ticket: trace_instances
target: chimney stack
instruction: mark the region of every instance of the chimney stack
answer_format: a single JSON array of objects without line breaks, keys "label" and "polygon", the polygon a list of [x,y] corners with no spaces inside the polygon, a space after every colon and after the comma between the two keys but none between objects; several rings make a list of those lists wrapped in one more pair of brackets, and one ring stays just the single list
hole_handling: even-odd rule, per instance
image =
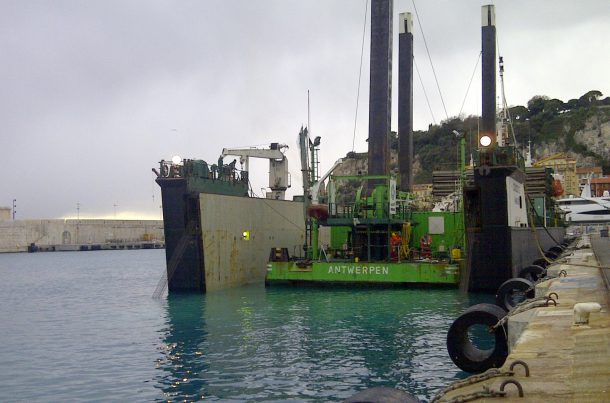
[{"label": "chimney stack", "polygon": [[482,106],[481,131],[481,135],[487,135],[494,139],[496,135],[496,38],[495,15],[495,9],[494,5],[486,5],[482,7]]},{"label": "chimney stack", "polygon": [[412,21],[411,13],[401,13],[399,17],[399,42],[398,85],[398,161],[400,177],[400,189],[404,191],[411,191],[413,183],[413,174],[412,170],[413,158],[413,44]]},{"label": "chimney stack", "polygon": [[389,153],[388,140],[391,124],[392,40],[392,30],[393,0],[371,0],[371,36],[369,114],[368,161],[368,175],[389,175]]}]

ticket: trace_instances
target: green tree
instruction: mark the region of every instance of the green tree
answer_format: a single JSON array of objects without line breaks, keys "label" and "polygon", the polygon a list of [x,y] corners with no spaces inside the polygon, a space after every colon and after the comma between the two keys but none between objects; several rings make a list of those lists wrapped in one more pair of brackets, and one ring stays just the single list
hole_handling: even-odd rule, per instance
[{"label": "green tree", "polygon": [[575,109],[579,107],[579,103],[578,99],[570,99],[566,104],[566,109],[569,110]]},{"label": "green tree", "polygon": [[596,103],[597,100],[603,96],[603,95],[600,91],[596,90],[593,90],[589,91],[579,98],[579,105],[585,107],[589,106]]},{"label": "green tree", "polygon": [[562,100],[556,99],[549,99],[551,100],[547,100],[544,104],[544,110],[545,112],[549,112],[553,115],[558,115],[561,111],[565,110],[565,105]]},{"label": "green tree", "polygon": [[530,116],[534,116],[543,111],[546,102],[549,98],[545,96],[536,95],[529,100],[527,104],[527,107],[530,112]]},{"label": "green tree", "polygon": [[530,112],[529,111],[526,107],[520,105],[518,106],[514,106],[509,108],[509,113],[512,119],[522,121],[526,120],[529,116]]}]

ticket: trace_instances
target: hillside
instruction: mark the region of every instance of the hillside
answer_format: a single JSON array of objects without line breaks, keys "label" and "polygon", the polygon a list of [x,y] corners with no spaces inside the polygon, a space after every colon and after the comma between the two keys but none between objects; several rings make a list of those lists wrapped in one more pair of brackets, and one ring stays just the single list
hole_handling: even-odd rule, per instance
[{"label": "hillside", "polygon": [[[533,97],[526,106],[514,106],[509,109],[517,142],[524,149],[531,140],[534,160],[562,152],[576,159],[578,166],[601,166],[605,174],[610,174],[610,96],[601,100],[602,94],[598,91],[590,91],[577,99],[572,99],[567,102],[542,96]],[[427,131],[414,131],[414,178],[416,184],[431,183],[433,170],[457,170],[458,152],[458,140],[453,133],[454,129],[465,134],[467,144],[466,153],[468,162],[472,150],[477,147],[478,116],[469,116],[462,119],[457,117],[446,120],[439,125],[431,125]],[[347,158],[335,171],[335,175],[352,175],[360,173],[366,173],[368,168],[367,153],[349,153]],[[341,185],[342,189],[338,197],[352,200],[361,182],[352,180]],[[392,132],[390,142],[391,151],[390,169],[397,169],[397,158],[398,142],[396,133]]]},{"label": "hillside", "polygon": [[[579,166],[602,166],[604,173],[610,173],[610,97],[602,98],[602,93],[598,91],[590,91],[577,99],[572,99],[566,102],[544,96],[535,96],[524,106],[514,106],[509,108],[517,143],[524,148],[531,139],[534,160],[563,151],[576,159]],[[472,147],[476,147],[478,120],[478,116],[469,116],[463,119],[457,117],[444,121],[439,125],[431,125],[427,131],[414,131],[414,148],[415,162],[414,171],[416,183],[430,183],[433,170],[454,169],[457,165],[457,140],[452,132],[455,130],[466,135],[468,156]],[[394,132],[391,144],[394,153],[397,149],[396,135]]]}]

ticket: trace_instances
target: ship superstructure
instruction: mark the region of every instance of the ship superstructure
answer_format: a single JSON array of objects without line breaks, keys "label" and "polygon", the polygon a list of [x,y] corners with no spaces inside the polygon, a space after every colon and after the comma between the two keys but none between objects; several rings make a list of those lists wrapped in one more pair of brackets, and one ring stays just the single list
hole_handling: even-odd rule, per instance
[{"label": "ship superstructure", "polygon": [[[464,189],[464,202],[467,240],[467,266],[460,283],[462,288],[469,291],[484,291],[495,292],[503,282],[517,275],[521,269],[537,258],[543,257],[544,250],[561,242],[565,231],[563,227],[552,227],[542,230],[535,227],[536,221],[532,215],[537,200],[530,200],[526,191],[526,176],[523,158],[507,127],[497,130],[496,99],[496,40],[495,9],[493,5],[482,6],[482,112],[478,151],[478,160],[474,169],[474,183]],[[540,213],[545,218],[551,206],[544,204],[545,196],[541,195],[543,206]],[[503,78],[502,58],[500,72]]]},{"label": "ship superstructure", "polygon": [[[161,293],[166,284],[170,292],[202,292],[256,282],[263,282],[265,273],[266,253],[260,252],[279,244],[292,250],[301,246],[304,236],[304,228],[301,222],[302,203],[283,200],[285,190],[289,187],[287,161],[282,151],[285,146],[273,142],[268,148],[224,149],[216,164],[209,164],[202,160],[174,158],[170,161],[162,160],[158,169],[153,169],[157,176],[156,181],[161,188],[167,263],[166,278],[161,279],[157,293]],[[223,158],[230,155],[238,156],[246,166],[249,157],[269,159],[271,169],[269,198],[250,197],[249,170],[237,168],[237,158],[226,164]]]}]

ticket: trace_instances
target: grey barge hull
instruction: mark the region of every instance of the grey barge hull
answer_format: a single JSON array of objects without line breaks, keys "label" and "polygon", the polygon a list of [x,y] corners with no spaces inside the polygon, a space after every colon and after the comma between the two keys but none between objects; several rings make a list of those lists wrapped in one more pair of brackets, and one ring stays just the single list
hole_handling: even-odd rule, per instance
[{"label": "grey barge hull", "polygon": [[303,204],[299,202],[253,198],[247,196],[248,183],[246,175],[240,177],[231,172],[223,174],[212,174],[204,162],[186,160],[179,170],[174,166],[164,170],[163,165],[160,174],[156,180],[161,188],[166,246],[167,282],[169,292],[204,292],[264,281],[268,252],[273,247],[287,248],[292,251],[304,244]]}]

